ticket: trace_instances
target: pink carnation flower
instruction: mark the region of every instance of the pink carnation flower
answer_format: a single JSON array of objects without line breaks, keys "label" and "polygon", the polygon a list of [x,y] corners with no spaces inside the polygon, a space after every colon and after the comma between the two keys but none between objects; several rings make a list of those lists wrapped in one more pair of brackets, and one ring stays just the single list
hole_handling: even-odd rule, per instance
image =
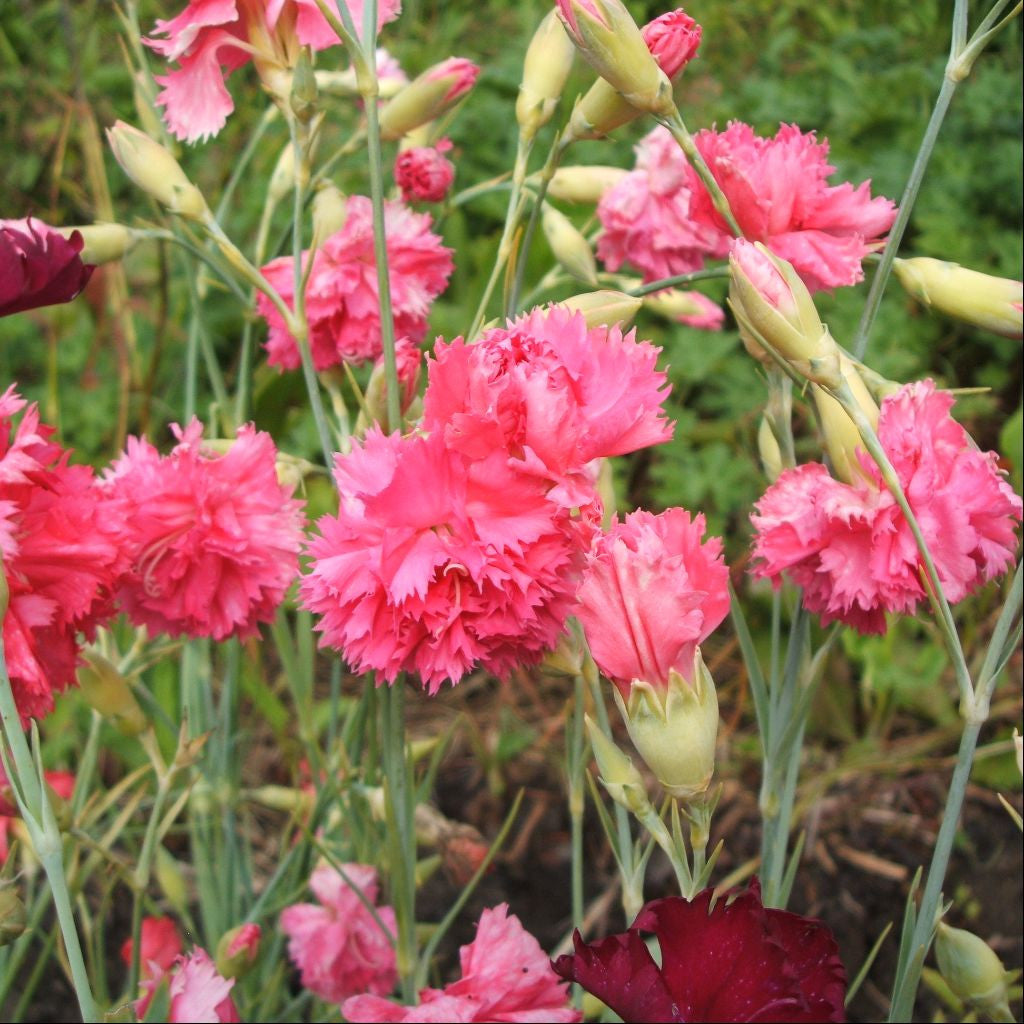
[{"label": "pink carnation flower", "polygon": [[[374,259],[371,200],[365,196],[353,196],[348,199],[346,224],[317,250],[305,294],[313,362],[318,371],[344,362],[356,363],[376,358],[382,351],[376,264]],[[413,212],[397,201],[385,204],[385,224],[392,303],[396,336],[405,335],[417,344],[424,336],[431,303],[445,288],[453,268],[451,252],[431,230],[431,216]],[[267,346],[269,364],[293,370],[301,365],[299,350],[276,308],[264,295],[258,297],[258,308],[270,327]],[[292,257],[281,257],[262,267],[264,274],[290,307],[294,301],[294,265]]]},{"label": "pink carnation flower", "polygon": [[143,1020],[159,987],[167,979],[169,991],[168,1024],[195,1024],[199,1022],[212,1022],[216,1024],[239,1024],[241,1019],[230,993],[236,981],[219,976],[213,961],[204,949],[196,948],[190,955],[177,957],[168,973],[160,971],[140,983],[141,997],[133,1003],[138,1020]]},{"label": "pink carnation flower", "polygon": [[651,53],[669,79],[675,80],[698,51],[702,35],[702,28],[681,8],[680,8],[658,16],[642,28],[641,34]]},{"label": "pink carnation flower", "polygon": [[[7,670],[23,725],[32,717],[43,717],[54,708],[54,694],[74,684],[79,655],[79,632],[91,638],[97,625],[111,616],[113,590],[126,561],[121,549],[122,524],[120,515],[109,507],[96,484],[91,467],[68,465],[68,453],[49,440],[54,429],[40,423],[36,405],[27,406],[11,385],[0,397],[0,552],[10,601],[2,625]],[[14,428],[13,416],[25,409],[21,422]]]},{"label": "pink carnation flower", "polygon": [[500,450],[472,461],[447,447],[440,432],[429,437],[384,435],[376,428],[346,455],[336,456],[334,473],[342,503],[337,516],[324,516],[317,524],[321,535],[309,545],[313,563],[300,588],[303,605],[322,616],[316,628],[324,634],[321,643],[343,651],[348,662],[360,672],[375,668],[389,683],[402,671],[416,672],[432,694],[447,677],[454,685],[476,662],[497,675],[537,658],[556,642],[572,603],[583,527],[546,498],[544,482],[514,469]]},{"label": "pink carnation flower", "polygon": [[[835,168],[827,163],[828,145],[793,125],[782,125],[773,139],[757,137],[749,125],[733,121],[725,131],[704,130],[695,135],[695,143],[719,184],[746,239],[764,242],[772,251],[792,264],[812,291],[854,284],[863,279],[863,257],[880,247],[897,211],[890,199],[870,196],[870,183],[825,185]],[[604,230],[597,252],[613,271],[627,261],[643,271],[647,281],[691,271],[701,267],[705,256],[719,258],[727,253],[731,235],[698,177],[666,130],[658,127],[637,146],[637,169],[605,194],[598,211]]]},{"label": "pink carnation flower", "polygon": [[[858,453],[868,479],[851,486],[831,478],[823,465],[812,463],[785,471],[757,504],[754,572],[779,584],[783,573],[804,589],[805,607],[821,615],[824,623],[840,620],[864,633],[885,633],[885,611],[911,613],[925,597],[919,553],[909,526],[871,459]],[[1008,484],[993,452],[979,452],[963,428],[949,416],[954,398],[926,381],[908,385],[882,403],[877,434],[897,473],[930,550],[947,599],[955,603],[1005,571],[1011,563],[1016,546],[1015,525],[1022,517],[1022,502]]]},{"label": "pink carnation flower", "polygon": [[582,1015],[569,1005],[567,987],[559,981],[536,939],[524,930],[516,916],[508,914],[507,903],[482,912],[474,941],[460,949],[461,979],[440,990],[427,988],[419,992],[419,1005],[414,1007],[400,1005],[373,995],[358,995],[345,1001],[342,1007],[343,1016],[354,1024],[410,1024],[414,1022],[464,1022],[468,1024],[492,1022],[547,1022],[551,1024],[574,1024],[582,1020]]},{"label": "pink carnation flower", "polygon": [[394,177],[405,201],[440,202],[445,198],[454,180],[455,167],[443,154],[451,149],[451,141],[444,139],[432,147],[414,147],[398,153],[394,168]]},{"label": "pink carnation flower", "polygon": [[126,518],[126,544],[133,564],[121,581],[120,603],[133,622],[159,633],[211,636],[219,641],[229,636],[247,637],[256,634],[258,623],[270,621],[297,571],[303,521],[300,501],[291,498],[291,488],[278,483],[275,466],[276,449],[269,434],[244,425],[227,451],[220,455],[202,445],[202,424],[196,419],[185,429],[171,426],[180,443],[165,458],[145,439],[129,438],[125,453],[107,471],[104,482],[114,507]]},{"label": "pink carnation flower", "polygon": [[81,234],[74,230],[67,239],[63,234],[30,217],[16,220],[0,220],[0,317],[30,309],[67,302],[76,297],[89,281],[95,266],[83,264],[79,254],[84,244]]},{"label": "pink carnation flower", "polygon": [[705,527],[703,514],[692,519],[686,510],[674,507],[658,515],[641,510],[629,514],[597,539],[590,555],[578,596],[580,605],[577,611],[595,661],[603,673],[617,685],[624,699],[628,699],[633,680],[640,679],[656,687],[667,687],[671,670],[688,680],[692,677],[696,648],[721,622],[729,610],[728,577],[720,539],[712,536],[702,543]]},{"label": "pink carnation flower", "polygon": [[447,345],[437,344],[431,363],[424,403],[424,429],[443,430],[447,445],[477,460],[499,450],[506,451],[516,467],[544,478],[554,485],[551,497],[568,508],[593,502],[594,467],[587,465],[597,458],[624,454],[668,440],[673,432],[661,406],[669,390],[665,374],[655,369],[659,348],[615,327],[587,327],[583,315],[556,306],[537,310],[485,333],[478,343],[468,346],[460,338]]},{"label": "pink carnation flower", "polygon": [[[310,885],[320,904],[295,904],[281,913],[281,927],[288,936],[290,957],[301,970],[302,985],[328,1003],[339,1003],[355,993],[389,994],[398,979],[392,939],[398,933],[394,911],[388,906],[376,907],[379,924],[340,873],[328,865],[321,865],[312,873]],[[376,870],[367,865],[347,864],[342,866],[347,877],[370,903],[376,905],[378,890]],[[381,930],[381,924],[390,932],[391,938]]]},{"label": "pink carnation flower", "polygon": [[[166,916],[150,916],[143,919],[141,927],[140,957],[141,975],[143,979],[156,975],[160,977],[169,970],[183,951],[181,937],[173,919]],[[130,935],[124,942],[120,951],[121,960],[127,965],[131,964],[133,953],[133,941]]]},{"label": "pink carnation flower", "polygon": [[[340,42],[314,0],[190,0],[185,9],[173,19],[158,20],[151,38],[142,39],[146,45],[179,67],[155,79],[163,88],[155,102],[165,109],[166,126],[177,138],[191,143],[218,133],[235,107],[224,83],[227,75],[252,60],[263,79],[277,89],[285,89],[287,72],[295,65],[301,45],[317,51],[336,45]],[[401,8],[400,0],[380,0],[378,7],[378,28],[397,17]],[[345,0],[357,30],[362,31],[362,0]],[[327,1],[337,12],[337,0]]]}]

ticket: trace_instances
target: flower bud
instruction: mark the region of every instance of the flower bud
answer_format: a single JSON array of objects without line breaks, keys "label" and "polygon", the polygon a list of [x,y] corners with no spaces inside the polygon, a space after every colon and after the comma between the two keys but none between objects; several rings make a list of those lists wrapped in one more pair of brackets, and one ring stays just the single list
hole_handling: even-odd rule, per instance
[{"label": "flower bud", "polygon": [[174,910],[183,915],[187,913],[189,901],[188,887],[184,877],[182,866],[163,844],[156,846],[154,874],[159,887],[168,903]]},{"label": "flower bud", "polygon": [[781,450],[767,417],[762,417],[758,430],[757,441],[762,467],[766,477],[770,483],[774,483],[782,473],[784,466]]},{"label": "flower bud", "polygon": [[553,254],[560,265],[572,276],[592,286],[597,286],[597,270],[595,258],[591,247],[582,234],[563,213],[545,203],[542,214],[542,227]]},{"label": "flower bud", "polygon": [[275,206],[292,193],[295,186],[295,149],[290,141],[283,146],[268,183],[267,192],[268,201]]},{"label": "flower bud", "polygon": [[290,108],[300,123],[308,124],[316,114],[317,108],[318,90],[308,48],[303,47],[292,74],[289,101]]},{"label": "flower bud", "polygon": [[279,785],[269,784],[248,791],[248,797],[255,802],[263,806],[276,810],[293,812],[302,815],[306,815],[312,811],[315,800],[314,792]]},{"label": "flower bud", "polygon": [[[835,477],[847,483],[854,483],[868,477],[857,456],[858,449],[863,450],[863,441],[858,429],[842,405],[816,384],[812,384],[811,389],[823,433],[824,442]],[[879,410],[855,366],[844,356],[840,356],[840,371],[861,410],[873,428],[877,428]]]},{"label": "flower bud", "polygon": [[523,76],[516,104],[516,115],[521,135],[526,139],[532,139],[538,130],[550,120],[561,96],[575,56],[575,46],[563,28],[556,11],[552,9],[542,20],[527,49],[524,61]]},{"label": "flower bud", "polygon": [[664,317],[689,326],[707,330],[720,330],[724,323],[724,312],[715,302],[697,291],[670,288],[644,296],[643,302],[644,306]]},{"label": "flower bud", "polygon": [[808,289],[791,265],[775,256],[762,244],[737,239],[733,244],[729,259],[731,273],[729,303],[743,332],[757,345],[762,341],[811,380],[834,387],[839,381],[838,350],[819,317]]},{"label": "flower bud", "polygon": [[659,116],[669,116],[675,108],[670,81],[654,59],[638,27],[620,0],[558,0],[558,12],[567,31],[584,58],[598,74],[635,108]]},{"label": "flower bud", "polygon": [[204,220],[209,214],[206,202],[198,188],[189,180],[180,166],[168,150],[137,129],[122,121],[117,121],[112,128],[107,129],[107,137],[116,160],[131,180],[170,211],[192,220]]},{"label": "flower bud", "polygon": [[[395,351],[396,368],[399,387],[399,401],[401,412],[406,412],[417,394],[423,361],[421,349],[406,336],[396,340]],[[379,423],[386,433],[399,428],[399,424],[389,424],[387,406],[387,377],[384,359],[382,354],[377,360],[372,371],[364,393],[365,406],[373,421]],[[357,425],[357,430],[367,428],[366,416],[361,413]]]},{"label": "flower bud", "polygon": [[1013,734],[1013,739],[1015,750],[1016,762],[1020,773],[1024,776],[1024,736],[1021,736],[1015,728]]},{"label": "flower bud", "polygon": [[398,139],[411,130],[439,117],[453,107],[473,86],[479,73],[479,67],[467,59],[452,57],[429,68],[397,93],[381,110],[380,119],[381,138],[386,141]]},{"label": "flower bud", "polygon": [[633,681],[626,701],[617,686],[614,692],[616,701],[625,720],[630,737],[642,757],[666,791],[673,796],[686,799],[703,793],[710,783],[715,763],[715,748],[719,718],[716,688],[698,649],[695,655],[692,682],[688,682],[674,669],[669,670],[667,687],[658,687],[639,679]]},{"label": "flower bud", "polygon": [[215,961],[217,972],[223,977],[229,979],[240,978],[247,974],[258,958],[261,935],[260,925],[252,922],[247,922],[228,931],[221,938],[216,948]]},{"label": "flower bud", "polygon": [[982,939],[968,931],[951,927],[940,921],[936,928],[935,953],[941,975],[956,996],[974,1008],[996,1020],[1014,1020],[1008,1005],[1008,983],[1012,976],[1005,969],[998,956]]},{"label": "flower bud", "polygon": [[1024,334],[1024,282],[979,273],[954,263],[930,258],[921,257],[906,260],[896,259],[894,271],[904,289],[917,300],[932,308],[966,322],[1009,338],[1021,339]]},{"label": "flower bud", "polygon": [[146,729],[149,723],[128,683],[114,665],[101,655],[93,651],[83,653],[84,664],[79,669],[77,677],[81,693],[88,704],[102,716],[110,719],[119,731],[126,736],[134,736]]},{"label": "flower bud", "polygon": [[313,198],[312,209],[313,236],[312,247],[317,249],[330,237],[342,230],[346,222],[348,213],[348,198],[334,183],[326,182],[318,188]]},{"label": "flower bud", "polygon": [[619,326],[625,329],[630,325],[642,304],[642,299],[609,288],[570,296],[556,304],[582,314],[588,328],[604,326]]},{"label": "flower bud", "polygon": [[76,230],[82,237],[84,244],[79,255],[83,262],[93,264],[101,264],[120,259],[132,249],[143,236],[140,232],[119,224],[110,222],[72,227],[61,227],[57,229],[68,239]]},{"label": "flower bud", "polygon": [[570,202],[594,204],[598,203],[605,192],[621,180],[627,173],[624,169],[611,166],[596,165],[568,166],[558,168],[549,183],[547,192],[551,198]]},{"label": "flower bud", "polygon": [[11,943],[24,933],[27,925],[27,912],[24,904],[13,885],[0,885],[0,948]]},{"label": "flower bud", "polygon": [[543,671],[555,676],[568,677],[574,677],[581,674],[583,663],[583,651],[578,637],[574,632],[570,631],[562,634],[554,648],[546,652],[540,664]]},{"label": "flower bud", "polygon": [[598,765],[601,783],[612,799],[635,815],[641,814],[650,804],[642,777],[630,758],[619,749],[589,717],[585,715],[585,722],[590,737],[593,753]]}]

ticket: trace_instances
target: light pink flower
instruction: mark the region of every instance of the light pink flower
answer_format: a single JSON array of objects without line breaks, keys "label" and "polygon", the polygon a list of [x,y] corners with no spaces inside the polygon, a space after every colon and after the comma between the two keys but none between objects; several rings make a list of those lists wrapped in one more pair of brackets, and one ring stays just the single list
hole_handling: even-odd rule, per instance
[{"label": "light pink flower", "polygon": [[642,271],[647,282],[694,271],[702,267],[706,257],[720,258],[727,254],[729,239],[717,226],[696,220],[690,211],[694,201],[694,186],[688,174],[689,168],[676,142],[666,130],[656,129],[636,146],[636,168],[603,194],[597,212],[603,230],[597,244],[597,255],[612,272],[628,263]]},{"label": "light pink flower", "polygon": [[338,516],[324,516],[317,525],[321,535],[309,545],[313,563],[300,588],[303,605],[322,616],[316,628],[324,634],[321,643],[341,650],[356,671],[376,670],[390,683],[400,671],[416,672],[432,694],[446,678],[455,683],[477,663],[499,676],[520,664],[534,661],[555,643],[573,601],[583,526],[546,498],[546,482],[515,469],[501,450],[471,460],[447,447],[439,431],[428,437],[385,435],[375,428],[346,455],[336,457],[334,474],[342,500]]},{"label": "light pink flower", "polygon": [[[110,509],[96,486],[91,467],[68,464],[69,453],[50,440],[54,429],[40,423],[37,406],[28,406],[11,385],[0,397],[0,550],[10,598],[3,622],[4,652],[13,691],[23,725],[32,717],[43,717],[54,708],[54,694],[75,683],[79,652],[79,632],[91,638],[96,627],[112,615],[112,593],[126,562],[121,546],[123,522],[115,510]],[[15,428],[12,418],[24,409],[24,414]]]},{"label": "light pink flower", "polygon": [[451,149],[450,140],[442,139],[434,147],[415,147],[401,151],[395,160],[394,177],[405,201],[440,202],[445,198],[454,180],[455,167],[443,154]]},{"label": "light pink flower", "polygon": [[579,592],[578,614],[594,658],[603,673],[616,684],[624,698],[628,698],[633,680],[640,679],[656,687],[666,687],[671,669],[688,681],[692,675],[696,648],[722,621],[729,610],[728,575],[719,538],[711,537],[702,543],[705,527],[703,514],[692,519],[686,510],[676,507],[657,515],[641,510],[628,514],[623,522],[617,522],[594,543]]},{"label": "light pink flower", "polygon": [[202,443],[202,424],[195,418],[187,428],[171,427],[180,443],[165,458],[145,439],[129,438],[125,453],[108,470],[104,479],[113,507],[126,518],[126,543],[132,564],[119,589],[120,604],[135,624],[147,626],[152,632],[222,638],[254,636],[260,623],[271,620],[289,585],[297,574],[297,558],[302,539],[301,501],[291,499],[291,487],[279,484],[275,470],[276,449],[269,434],[244,425],[227,451],[220,455]]},{"label": "light pink flower", "polygon": [[[390,993],[398,979],[392,939],[397,933],[395,914],[390,906],[375,907],[379,924],[341,874],[325,863],[315,869],[309,883],[320,904],[295,904],[281,913],[281,927],[288,936],[290,958],[301,969],[302,985],[327,1002],[338,1003],[354,994],[369,992],[379,996]],[[368,902],[376,906],[378,887],[376,870],[368,865],[344,864],[343,868],[346,875]],[[381,924],[389,931],[391,938],[382,931]]]},{"label": "light pink flower", "polygon": [[0,317],[26,310],[71,301],[85,286],[96,267],[83,263],[79,255],[84,245],[81,233],[74,231],[69,237],[30,217],[16,220],[0,220]]},{"label": "light pink flower", "polygon": [[197,948],[187,956],[178,956],[169,972],[160,971],[140,983],[141,997],[133,1004],[139,1021],[144,1018],[159,986],[167,977],[169,990],[168,1024],[239,1024],[241,1019],[230,994],[235,982],[219,975],[213,962],[204,949]]},{"label": "light pink flower", "polygon": [[[150,916],[144,918],[141,925],[140,957],[141,975],[143,979],[156,975],[161,976],[171,968],[176,959],[183,952],[182,941],[174,920],[166,916]],[[133,953],[133,942],[130,935],[121,946],[120,955],[123,962],[127,965],[131,964]]]},{"label": "light pink flower", "polygon": [[507,903],[483,911],[474,940],[460,950],[462,978],[441,990],[426,988],[419,993],[419,1006],[403,1006],[372,995],[358,995],[345,1001],[342,1007],[343,1016],[354,1024],[411,1024],[415,1022],[464,1022],[470,1024],[489,1022],[529,1022],[556,1024],[574,1024],[582,1020],[582,1015],[570,1006],[567,987],[559,981],[537,940],[524,930],[516,916],[508,914]]},{"label": "light pink flower", "polygon": [[641,35],[661,69],[671,80],[677,78],[692,58],[696,55],[702,37],[702,28],[680,8],[658,16],[642,28]]},{"label": "light pink flower", "polygon": [[[864,633],[885,633],[885,611],[911,613],[926,596],[921,582],[923,570],[911,530],[873,463],[863,452],[858,454],[869,479],[850,486],[833,479],[821,464],[807,464],[784,472],[762,498],[752,519],[757,532],[754,545],[755,572],[779,585],[783,573],[804,589],[804,606],[821,615],[824,623],[840,620]],[[1022,501],[1010,488],[993,452],[980,452],[960,425],[948,415],[954,399],[928,381],[907,385],[882,402],[877,436],[896,471],[931,553],[947,599],[955,603],[1008,569],[1016,546],[1015,525],[1022,517]]]},{"label": "light pink flower", "polygon": [[[377,275],[373,249],[372,210],[369,197],[353,196],[348,198],[346,224],[317,250],[307,287],[306,304],[313,361],[317,369],[376,358],[382,351]],[[451,252],[430,229],[432,221],[428,214],[414,212],[397,201],[385,204],[385,222],[391,294],[396,336],[405,335],[417,344],[424,336],[431,303],[445,288],[453,268]],[[300,367],[300,353],[277,308],[261,293],[257,306],[270,328],[266,345],[269,363],[288,370]],[[294,300],[294,265],[292,257],[281,257],[262,267],[264,274],[291,307]]]},{"label": "light pink flower", "polygon": [[790,320],[798,319],[798,311],[793,291],[771,259],[751,242],[741,238],[733,241],[730,248],[730,260],[751,283],[762,298]]},{"label": "light pink flower", "polygon": [[[219,133],[234,106],[224,82],[227,75],[252,60],[260,74],[273,88],[281,85],[277,79],[293,68],[301,46],[310,46],[315,52],[340,43],[314,0],[190,0],[184,10],[172,19],[158,20],[151,36],[142,42],[179,67],[155,79],[163,88],[155,102],[164,108],[167,127],[178,138],[191,143]],[[401,8],[400,0],[381,0],[378,6],[378,27],[398,16]],[[362,31],[362,0],[345,0],[357,30]],[[336,0],[327,1],[337,11]]]},{"label": "light pink flower", "polygon": [[428,384],[424,400],[424,428],[443,431],[447,444],[474,459],[503,449],[519,468],[547,479],[554,487],[551,498],[569,507],[588,504],[593,498],[593,459],[627,453],[668,440],[673,432],[661,406],[669,390],[665,374],[655,369],[659,349],[646,341],[637,341],[633,330],[624,336],[618,327],[587,327],[583,315],[557,306],[532,311],[503,327],[487,331],[476,345],[466,345],[460,338],[446,345],[439,342],[428,368]]}]

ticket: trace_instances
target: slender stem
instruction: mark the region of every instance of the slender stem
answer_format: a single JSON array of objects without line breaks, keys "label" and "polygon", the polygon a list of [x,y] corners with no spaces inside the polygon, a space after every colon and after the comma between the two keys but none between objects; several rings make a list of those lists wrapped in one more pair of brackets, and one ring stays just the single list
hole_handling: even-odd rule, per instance
[{"label": "slender stem", "polygon": [[726,223],[734,236],[743,238],[743,233],[730,208],[728,201],[686,127],[678,110],[674,110],[672,116],[664,119],[659,118],[660,123],[669,130],[708,191],[715,209]]},{"label": "slender stem", "polygon": [[585,684],[581,674],[575,678],[573,706],[571,718],[570,733],[567,737],[567,752],[571,838],[571,904],[573,928],[581,928],[584,914],[583,861],[584,781],[585,740],[584,725]]},{"label": "slender stem", "polygon": [[929,161],[947,111],[958,83],[945,76],[942,85],[901,199],[898,213],[892,227],[880,262],[874,274],[868,296],[851,349],[857,359],[863,359],[869,338],[894,261],[908,223]]},{"label": "slender stem", "polygon": [[636,297],[642,297],[672,287],[704,280],[724,278],[728,277],[730,273],[728,267],[724,266],[710,268],[657,280],[628,290],[627,294]]}]

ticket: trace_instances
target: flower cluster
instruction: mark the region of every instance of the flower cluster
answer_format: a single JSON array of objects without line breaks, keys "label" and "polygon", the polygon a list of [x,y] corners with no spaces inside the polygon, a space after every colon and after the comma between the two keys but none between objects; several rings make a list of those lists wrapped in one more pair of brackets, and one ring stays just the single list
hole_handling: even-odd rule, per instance
[{"label": "flower cluster", "polygon": [[559,981],[537,940],[526,931],[515,916],[509,914],[507,903],[482,912],[474,940],[460,950],[461,978],[442,989],[422,989],[417,1006],[404,1006],[373,995],[360,995],[347,999],[341,1007],[345,1019],[356,1024],[409,1024],[432,1021],[455,1021],[477,1024],[493,1021],[544,1021],[553,1024],[574,1024],[582,1020],[582,1015],[570,1006],[567,987]]},{"label": "flower cluster", "polygon": [[446,678],[455,683],[476,664],[500,675],[553,647],[573,606],[578,577],[600,505],[595,489],[597,458],[625,453],[669,438],[671,429],[660,406],[667,392],[664,374],[654,369],[658,349],[614,328],[587,328],[582,315],[557,307],[535,311],[466,345],[461,339],[436,345],[424,401],[423,434],[402,437],[373,431],[334,464],[341,502],[338,515],[324,517],[311,547],[312,569],[300,585],[304,605],[321,615],[322,642],[343,650],[348,661],[359,670],[375,669],[391,682],[402,671],[415,671],[433,693]]},{"label": "flower cluster", "polygon": [[[869,183],[828,186],[825,180],[836,170],[827,161],[828,145],[793,125],[782,125],[774,138],[758,137],[747,124],[732,122],[725,131],[705,130],[695,135],[695,144],[726,197],[745,238],[766,243],[778,256],[790,261],[812,291],[854,284],[862,279],[861,260],[880,246],[896,215],[895,205],[885,197],[870,197]],[[598,243],[598,255],[613,271],[628,262],[643,272],[647,281],[698,270],[707,257],[720,258],[727,253],[731,236],[706,189],[667,130],[658,127],[637,145],[637,168],[605,194],[597,210],[604,230]]]},{"label": "flower cluster", "polygon": [[[345,224],[315,251],[305,296],[311,354],[317,370],[347,362],[356,363],[376,358],[382,351],[379,296],[374,250],[371,200],[365,196],[352,196],[347,200]],[[396,333],[418,343],[425,335],[430,304],[444,290],[453,269],[451,252],[431,230],[431,216],[414,212],[399,202],[385,203],[385,227],[392,306]],[[266,345],[269,363],[288,370],[300,367],[300,352],[278,309],[261,293],[257,306],[270,328]],[[281,256],[262,267],[265,276],[290,307],[294,305],[294,258]]]},{"label": "flower cluster", "polygon": [[[823,622],[842,621],[865,633],[885,633],[885,612],[913,612],[926,595],[919,552],[909,524],[873,461],[859,452],[864,477],[852,485],[834,480],[822,464],[812,463],[785,471],[756,505],[755,572],[779,585],[783,573],[804,589],[805,607],[822,615]],[[1022,519],[1022,502],[1009,485],[994,453],[978,451],[964,429],[948,415],[954,399],[927,381],[906,385],[882,403],[877,432],[930,550],[947,599],[956,603],[1011,565],[1016,544],[1014,524]]]}]

